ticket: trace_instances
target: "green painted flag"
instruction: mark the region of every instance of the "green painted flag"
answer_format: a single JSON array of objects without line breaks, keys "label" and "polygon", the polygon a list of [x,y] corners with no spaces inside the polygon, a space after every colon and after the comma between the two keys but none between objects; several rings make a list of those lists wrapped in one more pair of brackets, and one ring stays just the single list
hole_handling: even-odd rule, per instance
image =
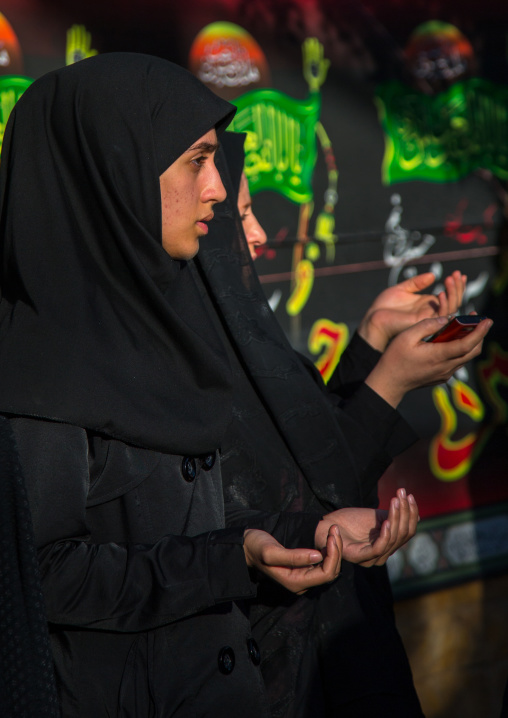
[{"label": "green painted flag", "polygon": [[11,112],[14,106],[20,97],[33,81],[33,79],[24,76],[6,75],[0,77],[0,147],[3,140],[6,125]]},{"label": "green painted flag", "polygon": [[383,182],[387,184],[410,180],[420,180],[445,183],[455,181],[480,168],[487,169],[502,180],[508,179],[508,87],[478,78],[472,78],[451,86],[448,90],[433,96],[425,95],[397,81],[390,81],[378,87],[376,97],[381,123],[385,134],[385,153],[382,170]]},{"label": "green painted flag", "polygon": [[317,155],[316,138],[316,124],[319,118],[321,104],[320,93],[312,92],[306,100],[299,101],[273,89],[263,89],[250,91],[233,101],[239,110],[228,129],[247,133],[245,148],[245,172],[248,178],[251,194],[264,190],[276,191],[295,203],[300,204],[312,201],[313,195],[311,182]]}]

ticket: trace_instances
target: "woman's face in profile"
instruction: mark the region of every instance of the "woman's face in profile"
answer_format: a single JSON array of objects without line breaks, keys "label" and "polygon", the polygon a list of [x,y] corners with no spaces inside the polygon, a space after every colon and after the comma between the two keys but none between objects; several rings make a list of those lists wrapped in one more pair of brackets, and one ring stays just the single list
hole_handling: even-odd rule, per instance
[{"label": "woman's face in profile", "polygon": [[254,261],[257,257],[256,248],[263,245],[267,242],[267,235],[254,214],[252,208],[252,202],[249,190],[248,181],[244,172],[242,172],[238,197],[238,209],[251,256]]},{"label": "woman's face in profile", "polygon": [[208,223],[213,217],[213,207],[215,203],[225,201],[226,192],[215,164],[215,155],[218,145],[216,130],[212,129],[201,137],[172,164],[160,177],[162,220],[162,244],[167,253],[174,259],[189,260],[197,254],[199,247],[199,239],[208,233]]}]

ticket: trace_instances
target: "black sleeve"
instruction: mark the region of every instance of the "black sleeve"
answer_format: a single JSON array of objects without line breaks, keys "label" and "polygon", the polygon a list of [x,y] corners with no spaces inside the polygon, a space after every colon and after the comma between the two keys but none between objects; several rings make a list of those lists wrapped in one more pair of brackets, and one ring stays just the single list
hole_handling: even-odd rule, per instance
[{"label": "black sleeve", "polygon": [[395,456],[409,448],[419,438],[403,417],[366,384],[361,384],[352,397],[342,402],[339,411],[343,411],[350,421],[349,430],[345,429],[352,451],[358,456],[363,456],[367,458],[362,474],[362,492],[366,506],[377,506],[377,483],[392,461]]},{"label": "black sleeve", "polygon": [[382,355],[355,333],[343,354],[335,371],[329,382],[325,385],[318,371],[309,359],[300,356],[304,365],[333,406],[335,415],[342,432],[346,437],[353,454],[357,458],[362,482],[362,492],[368,506],[376,503],[374,498],[376,484],[395,456],[410,447],[419,438],[400,414],[375,392],[363,382]]},{"label": "black sleeve", "polygon": [[342,355],[334,373],[327,384],[328,391],[332,393],[336,393],[345,398],[353,393],[366,378],[376,365],[381,356],[381,352],[371,347],[356,331]]},{"label": "black sleeve", "polygon": [[269,533],[286,548],[315,548],[315,532],[322,515],[302,512],[283,512],[272,514],[265,512],[247,509],[231,503],[226,502],[225,506],[226,514],[226,523],[228,527],[258,528]]},{"label": "black sleeve", "polygon": [[243,530],[235,528],[213,531],[191,538],[178,535],[165,536],[153,545],[93,543],[87,527],[85,511],[89,480],[87,435],[85,430],[73,426],[22,418],[11,418],[10,422],[16,438],[21,464],[25,475],[33,521],[43,588],[49,621],[53,623],[117,631],[148,630],[193,614],[222,602],[255,596],[255,587],[250,578],[243,551]]},{"label": "black sleeve", "polygon": [[[369,437],[373,446],[385,452],[389,460],[406,449],[416,441],[418,437],[400,414],[375,392],[363,382],[376,364],[381,355],[356,333],[342,355],[338,365],[329,382],[325,385],[318,371],[309,358],[299,355],[302,362],[317,384],[336,408],[336,416],[344,432],[348,432],[351,438],[356,426],[364,435]],[[341,421],[341,413],[345,414],[354,423]]]}]

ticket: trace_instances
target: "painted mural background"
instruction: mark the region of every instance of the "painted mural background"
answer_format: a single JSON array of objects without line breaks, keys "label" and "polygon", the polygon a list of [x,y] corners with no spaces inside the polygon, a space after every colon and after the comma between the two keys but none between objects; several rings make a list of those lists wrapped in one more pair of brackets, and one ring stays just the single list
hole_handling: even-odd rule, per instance
[{"label": "painted mural background", "polygon": [[417,273],[434,270],[438,292],[441,279],[457,267],[469,276],[464,312],[474,309],[495,319],[481,359],[457,373],[446,386],[413,392],[400,408],[422,439],[394,462],[381,481],[381,503],[401,484],[417,496],[422,518],[417,536],[388,562],[395,593],[400,596],[508,568],[508,435],[508,8],[497,2],[370,0],[189,0],[185,3],[157,0],[67,2],[46,0],[0,0],[0,137],[12,106],[34,77],[97,52],[127,50],[160,55],[188,67],[219,94],[239,107],[232,129],[248,132],[246,165],[257,214],[270,237],[256,263],[267,298],[295,347],[313,358],[326,380],[372,299],[386,287]]}]

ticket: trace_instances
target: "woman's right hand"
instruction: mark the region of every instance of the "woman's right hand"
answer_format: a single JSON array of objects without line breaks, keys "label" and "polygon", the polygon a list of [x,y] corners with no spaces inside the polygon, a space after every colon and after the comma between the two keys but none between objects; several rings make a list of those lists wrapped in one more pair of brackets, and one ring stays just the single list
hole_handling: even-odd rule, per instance
[{"label": "woman's right hand", "polygon": [[444,279],[445,290],[436,295],[421,293],[437,281],[435,275],[430,272],[412,277],[394,286],[389,287],[378,295],[362,320],[358,328],[358,334],[374,348],[381,352],[385,350],[391,340],[402,331],[426,318],[455,314],[461,305],[466,285],[466,276],[459,271],[455,271]]},{"label": "woman's right hand", "polygon": [[388,511],[384,510],[359,507],[348,507],[336,510],[323,516],[316,529],[316,545],[320,546],[330,524],[334,523],[339,526],[343,542],[343,558],[348,561],[366,567],[384,565],[390,556],[415,535],[419,519],[418,507],[412,494],[407,495],[404,488],[399,488],[390,502]]},{"label": "woman's right hand", "polygon": [[446,382],[455,372],[469,361],[480,354],[484,338],[493,323],[491,319],[485,319],[471,332],[463,338],[439,343],[425,342],[424,338],[442,328],[448,321],[448,317],[440,317],[433,319],[426,319],[407,329],[394,338],[374,368],[364,382],[393,407],[398,405],[406,393],[413,389]]},{"label": "woman's right hand", "polygon": [[258,529],[246,529],[244,533],[244,549],[247,565],[260,571],[270,578],[294,593],[301,594],[312,587],[331,582],[336,579],[340,571],[342,552],[342,541],[338,526],[333,525],[329,527],[325,548],[322,550],[300,548],[294,549],[288,549],[281,545],[276,539],[266,532]]}]

